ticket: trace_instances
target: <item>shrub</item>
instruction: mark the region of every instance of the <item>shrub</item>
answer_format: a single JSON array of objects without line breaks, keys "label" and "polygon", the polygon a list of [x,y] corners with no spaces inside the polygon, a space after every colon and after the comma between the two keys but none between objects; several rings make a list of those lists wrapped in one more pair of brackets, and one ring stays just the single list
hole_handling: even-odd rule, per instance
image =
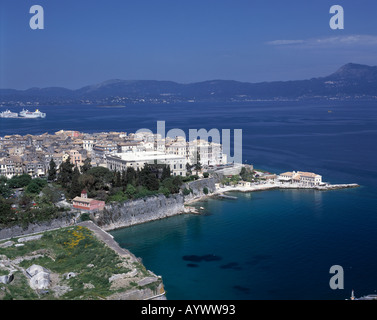
[{"label": "shrub", "polygon": [[207,195],[209,191],[207,187],[204,187],[203,189],[203,193]]},{"label": "shrub", "polygon": [[119,190],[116,194],[112,195],[111,196],[107,198],[107,202],[116,201],[116,202],[120,202],[125,201],[129,199],[127,195],[123,193],[123,191]]},{"label": "shrub", "polygon": [[167,197],[170,195],[170,192],[168,188],[161,186],[159,189],[159,193],[160,193]]},{"label": "shrub", "polygon": [[183,194],[186,196],[190,194],[190,192],[191,194],[190,189],[184,188],[183,190]]},{"label": "shrub", "polygon": [[82,221],[86,221],[90,220],[90,214],[86,212],[82,214],[81,213],[80,220]]}]

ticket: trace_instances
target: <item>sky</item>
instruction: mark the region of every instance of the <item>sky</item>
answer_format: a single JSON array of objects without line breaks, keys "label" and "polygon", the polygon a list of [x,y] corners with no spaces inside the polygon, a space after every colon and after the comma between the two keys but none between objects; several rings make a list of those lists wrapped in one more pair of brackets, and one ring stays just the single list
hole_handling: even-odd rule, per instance
[{"label": "sky", "polygon": [[[369,0],[169,0],[0,0],[0,88],[27,89],[33,87],[47,87],[56,86],[74,89],[112,79],[137,80],[166,80],[187,83],[218,79],[252,82],[297,80],[329,75],[345,64],[350,62],[377,66],[377,1]],[[341,5],[344,10],[344,30],[331,30],[329,23],[331,16],[330,7],[334,5]],[[44,10],[44,30],[31,30],[29,22],[33,15],[28,12],[33,5],[41,5]]]}]

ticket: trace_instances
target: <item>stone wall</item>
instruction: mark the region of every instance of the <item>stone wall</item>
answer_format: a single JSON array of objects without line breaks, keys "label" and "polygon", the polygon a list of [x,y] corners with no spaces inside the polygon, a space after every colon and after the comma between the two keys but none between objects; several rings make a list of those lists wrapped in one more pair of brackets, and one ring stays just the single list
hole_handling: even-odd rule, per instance
[{"label": "stone wall", "polygon": [[53,229],[64,227],[71,225],[77,221],[79,213],[75,212],[68,212],[57,218],[50,221],[44,221],[30,224],[25,228],[19,225],[7,228],[0,229],[0,240],[25,235],[42,232]]},{"label": "stone wall", "polygon": [[91,217],[94,222],[104,230],[111,230],[151,221],[160,219],[179,214],[184,211],[184,197],[180,194],[176,194],[168,197],[161,195],[153,196],[141,199],[119,203],[114,203],[106,206],[102,212],[98,212],[91,214]]},{"label": "stone wall", "polygon": [[[163,195],[159,195],[136,200],[119,203],[114,203],[107,205],[104,210],[90,213],[92,221],[105,230],[112,230],[146,222],[160,219],[172,216],[186,212],[184,205],[185,201],[192,201],[205,196],[204,188],[208,188],[208,195],[215,191],[215,179],[211,178],[207,178],[186,183],[181,186],[182,194],[176,194],[166,197]],[[74,212],[69,212],[63,216],[51,221],[31,224],[25,229],[20,226],[16,226],[5,229],[0,229],[0,239],[5,239],[44,231],[57,228],[69,226],[78,221],[80,213]],[[190,190],[190,194],[184,196],[182,191],[186,188]]]},{"label": "stone wall", "polygon": [[207,188],[209,194],[213,193],[216,189],[215,185],[216,181],[214,178],[205,178],[207,179],[202,179],[190,182],[183,185],[182,184],[181,190],[185,189],[186,188],[190,190],[190,194],[185,196],[185,201],[190,201],[206,196],[205,191],[204,193],[204,188]]},{"label": "stone wall", "polygon": [[163,195],[154,196],[131,201],[126,201],[122,203],[114,203],[106,206],[103,212],[98,212],[91,214],[91,219],[104,230],[112,230],[130,226],[164,218],[172,216],[186,212],[184,205],[185,201],[190,201],[205,196],[204,189],[206,187],[209,194],[215,191],[215,180],[210,178],[190,182],[181,186],[182,191],[186,188],[191,190],[190,195],[183,196],[183,194],[176,194],[166,197]]}]

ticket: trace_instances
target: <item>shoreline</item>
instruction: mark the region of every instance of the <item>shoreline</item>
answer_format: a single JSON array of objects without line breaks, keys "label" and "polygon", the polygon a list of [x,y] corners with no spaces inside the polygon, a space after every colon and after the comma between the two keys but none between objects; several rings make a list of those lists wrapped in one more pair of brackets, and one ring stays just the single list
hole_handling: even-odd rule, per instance
[{"label": "shoreline", "polygon": [[[226,186],[217,188],[213,193],[193,198],[186,201],[184,203],[185,206],[213,197],[223,195],[227,192],[241,192],[245,193],[259,191],[263,191],[279,189],[306,189],[317,190],[322,191],[335,190],[360,187],[361,186],[355,183],[347,184],[327,184],[323,186],[310,186],[298,183],[293,183],[267,182],[265,183],[257,184],[253,184],[249,186],[243,186],[239,185],[233,186]],[[183,212],[186,213],[192,213],[190,212]]]}]

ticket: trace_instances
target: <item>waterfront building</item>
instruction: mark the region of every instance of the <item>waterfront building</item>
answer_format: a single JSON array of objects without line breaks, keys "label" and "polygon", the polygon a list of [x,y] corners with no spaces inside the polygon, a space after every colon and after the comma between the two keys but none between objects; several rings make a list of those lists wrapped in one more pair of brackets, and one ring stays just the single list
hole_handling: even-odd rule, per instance
[{"label": "waterfront building", "polygon": [[279,176],[279,180],[282,181],[296,183],[300,183],[304,185],[311,186],[319,185],[322,184],[322,176],[311,172],[293,171],[294,172],[289,172],[281,173]]}]

